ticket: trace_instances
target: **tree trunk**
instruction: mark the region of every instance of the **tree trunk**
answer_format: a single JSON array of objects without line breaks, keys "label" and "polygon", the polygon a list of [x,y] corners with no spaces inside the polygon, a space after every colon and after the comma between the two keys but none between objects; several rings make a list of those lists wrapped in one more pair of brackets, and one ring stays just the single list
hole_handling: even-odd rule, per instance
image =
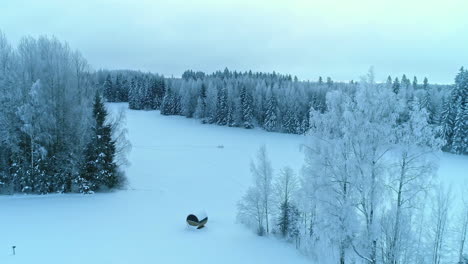
[{"label": "tree trunk", "polygon": [[405,153],[402,162],[403,160],[403,162],[401,166],[401,170],[398,189],[397,196],[397,204],[395,221],[394,228],[394,232],[391,243],[390,248],[390,259],[389,263],[392,264],[396,264],[398,263],[397,256],[396,252],[398,244],[400,228],[400,223],[402,204],[402,197],[403,185],[405,177],[406,171],[406,155]]}]

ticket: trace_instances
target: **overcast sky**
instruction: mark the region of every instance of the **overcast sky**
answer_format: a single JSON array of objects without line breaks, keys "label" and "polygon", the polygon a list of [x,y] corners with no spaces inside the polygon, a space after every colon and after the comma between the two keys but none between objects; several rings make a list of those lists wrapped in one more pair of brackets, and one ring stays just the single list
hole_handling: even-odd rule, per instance
[{"label": "overcast sky", "polygon": [[318,76],[330,76],[336,80],[358,79],[370,66],[374,66],[379,80],[385,79],[389,74],[393,76],[405,73],[409,76],[417,75],[420,80],[426,75],[432,83],[453,83],[454,76],[462,64],[468,67],[468,0],[285,0],[281,1],[269,0],[209,0],[198,1],[120,0],[0,0],[0,28],[14,45],[24,35],[54,35],[82,52],[94,68],[136,69],[178,76],[186,69],[202,70],[210,72],[227,67],[233,70],[274,71],[296,75],[301,79],[317,80]]}]

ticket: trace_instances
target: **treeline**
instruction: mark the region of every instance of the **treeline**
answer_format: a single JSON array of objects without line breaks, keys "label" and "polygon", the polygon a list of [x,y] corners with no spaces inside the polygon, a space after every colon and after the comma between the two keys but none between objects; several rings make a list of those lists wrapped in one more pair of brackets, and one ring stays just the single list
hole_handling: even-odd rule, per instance
[{"label": "treeline", "polygon": [[16,48],[11,47],[4,35],[0,32],[0,193],[34,193],[41,194],[57,192],[91,192],[118,187],[124,182],[124,176],[118,169],[116,158],[121,153],[116,138],[125,139],[119,133],[116,123],[110,122],[101,98],[97,93],[95,78],[87,62],[78,51],[74,51],[66,44],[56,39],[42,36],[38,38],[23,37]]},{"label": "treeline", "polygon": [[[338,89],[349,89],[355,84],[333,83],[330,78],[328,83],[319,83],[301,82],[289,75],[243,72],[232,72],[226,69],[209,75],[201,72],[186,71],[181,79],[171,78],[165,80],[162,76],[144,73],[126,72],[112,72],[102,71],[97,74],[101,76],[108,75],[101,78],[103,87],[115,94],[120,89],[121,83],[125,83],[125,89],[128,93],[128,100],[130,109],[159,109],[163,115],[182,115],[187,117],[200,119],[205,123],[248,128],[259,127],[272,131],[301,134],[307,130],[309,118],[308,113],[311,106],[325,110],[325,95],[327,90]],[[109,83],[120,83],[110,90]],[[109,98],[114,98],[113,94]]]},{"label": "treeline", "polygon": [[[163,115],[181,115],[191,118],[198,118],[204,123],[247,128],[259,127],[269,131],[297,134],[304,134],[309,128],[310,117],[309,113],[312,108],[323,112],[327,110],[325,99],[327,93],[337,90],[353,93],[360,83],[353,81],[347,83],[335,82],[328,76],[325,82],[321,76],[316,82],[300,81],[296,77],[274,73],[237,72],[226,69],[212,74],[187,70],[180,79],[163,77],[155,74],[132,71],[110,71],[102,70],[97,73],[99,82],[108,101],[116,101],[129,102],[130,109],[159,109]],[[454,131],[466,131],[455,127],[458,119],[458,128],[463,124],[463,111],[457,111],[463,107],[459,85],[444,85],[430,84],[426,77],[420,84],[415,76],[410,80],[405,74],[401,78],[389,76],[386,82],[376,84],[376,89],[387,88],[405,98],[408,109],[416,102],[428,111],[430,124],[443,126],[446,143],[443,150],[459,154],[466,154],[466,147],[452,146],[453,142],[460,142],[460,132],[453,141]]]},{"label": "treeline", "polygon": [[[265,145],[260,148],[256,159],[251,163],[252,184],[238,204],[238,220],[260,235],[272,235],[294,243],[298,249],[313,257],[317,263],[368,263],[372,264],[425,263],[468,263],[466,252],[466,241],[468,222],[468,203],[464,199],[468,193],[468,186],[463,187],[463,196],[454,196],[450,188],[437,178],[437,154],[446,143],[441,134],[441,124],[431,124],[431,114],[422,105],[418,98],[394,89],[393,85],[379,86],[375,82],[371,71],[359,84],[354,91],[335,90],[326,94],[326,111],[311,109],[310,129],[303,149],[305,160],[303,169],[298,173],[286,166],[277,173],[269,159]],[[462,69],[458,75],[455,87],[450,94],[456,103],[465,102],[457,112],[466,114],[466,92],[468,88],[468,72]],[[466,137],[466,125],[463,129]]]}]

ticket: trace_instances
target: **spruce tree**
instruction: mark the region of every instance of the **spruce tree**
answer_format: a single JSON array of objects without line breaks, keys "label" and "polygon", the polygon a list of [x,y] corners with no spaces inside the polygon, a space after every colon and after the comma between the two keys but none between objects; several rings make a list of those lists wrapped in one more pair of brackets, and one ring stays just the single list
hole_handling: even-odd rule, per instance
[{"label": "spruce tree", "polygon": [[423,81],[423,89],[426,90],[428,89],[428,80],[426,76]]},{"label": "spruce tree", "polygon": [[[217,102],[216,123],[219,125],[227,125],[228,123],[228,111],[229,113],[228,106],[228,97],[227,90],[226,86],[223,86],[219,88],[218,87]],[[228,74],[230,72],[226,72],[227,68],[226,67],[224,74]]]},{"label": "spruce tree", "polygon": [[413,84],[413,89],[416,90],[418,86],[418,81],[416,76],[414,76],[412,86]]},{"label": "spruce tree", "polygon": [[455,89],[454,87],[452,98],[453,114],[454,118],[453,127],[453,133],[452,144],[451,149],[453,153],[460,154],[468,154],[468,117],[467,113],[468,103],[468,71],[466,71],[462,68],[456,78]]},{"label": "spruce tree", "polygon": [[121,92],[122,92],[121,79],[122,78],[121,74],[118,74],[116,77],[115,82],[112,88],[113,89],[114,99],[115,102],[120,102],[122,101],[122,97]]},{"label": "spruce tree", "polygon": [[128,95],[129,109],[136,109],[136,103],[137,105],[136,98],[137,100],[136,92],[137,94],[136,87],[136,81],[135,77],[133,77],[130,82],[130,85]]},{"label": "spruce tree", "polygon": [[174,114],[175,104],[174,96],[170,87],[168,87],[164,96],[161,106],[161,114],[164,115],[172,115]]},{"label": "spruce tree", "polygon": [[114,88],[111,76],[108,74],[105,81],[103,85],[104,95],[108,102],[113,102],[115,101],[114,94]]},{"label": "spruce tree", "polygon": [[457,154],[468,155],[468,109],[465,102],[465,106],[459,109],[455,120],[454,129],[452,148],[453,153]]},{"label": "spruce tree", "polygon": [[278,126],[278,110],[277,101],[275,96],[273,92],[271,92],[270,96],[267,102],[267,107],[265,115],[264,128],[265,130],[270,131],[276,131]]},{"label": "spruce tree", "polygon": [[248,129],[253,128],[253,97],[250,91],[248,91],[245,85],[244,85],[241,90],[241,98],[242,116],[243,126]]},{"label": "spruce tree", "polygon": [[112,138],[112,129],[111,125],[106,123],[106,121],[108,114],[103,103],[100,95],[97,92],[96,94],[93,106],[93,112],[94,124],[92,128],[92,134],[89,142],[85,150],[85,159],[79,180],[79,188],[81,193],[91,193],[106,188],[111,189],[117,187],[121,184],[117,171],[117,167],[114,160],[116,148],[115,142]]},{"label": "spruce tree", "polygon": [[155,109],[160,109],[165,93],[166,89],[165,85],[165,81],[163,77],[160,77],[157,81],[156,97],[155,102]]},{"label": "spruce tree", "polygon": [[390,75],[389,75],[386,82],[386,86],[389,90],[392,86],[392,79]]},{"label": "spruce tree", "polygon": [[332,81],[331,77],[327,77],[327,85],[329,88],[333,85],[333,81]]},{"label": "spruce tree", "polygon": [[447,151],[450,151],[452,145],[453,129],[455,121],[454,119],[453,110],[450,97],[443,102],[443,109],[441,115],[442,131],[442,135],[445,141],[445,145],[443,149]]},{"label": "spruce tree", "polygon": [[394,93],[397,94],[399,93],[400,89],[400,83],[398,77],[395,77],[395,79],[393,83],[393,87],[392,88]]}]

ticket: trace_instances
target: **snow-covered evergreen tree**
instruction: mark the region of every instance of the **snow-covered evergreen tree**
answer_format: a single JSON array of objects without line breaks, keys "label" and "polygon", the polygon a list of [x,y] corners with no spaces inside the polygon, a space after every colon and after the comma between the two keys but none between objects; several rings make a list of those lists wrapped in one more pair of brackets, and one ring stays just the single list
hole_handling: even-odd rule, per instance
[{"label": "snow-covered evergreen tree", "polygon": [[456,78],[455,89],[454,87],[452,98],[452,103],[454,110],[453,136],[451,149],[453,153],[460,154],[468,154],[468,71],[466,71],[462,68]]},{"label": "snow-covered evergreen tree", "polygon": [[108,74],[105,82],[103,86],[104,94],[104,95],[110,103],[115,101],[115,88],[112,81],[110,74]]},{"label": "snow-covered evergreen tree", "polygon": [[253,128],[253,99],[251,91],[250,92],[244,84],[241,89],[240,100],[241,98],[242,117],[243,127],[248,129]]},{"label": "snow-covered evergreen tree", "polygon": [[89,193],[105,188],[111,189],[117,187],[122,183],[117,171],[117,167],[114,160],[116,148],[115,142],[112,138],[112,129],[111,125],[107,123],[108,115],[100,95],[96,93],[93,109],[94,125],[92,131],[92,135],[88,144],[85,150],[85,159],[81,173],[78,181],[80,192]]},{"label": "snow-covered evergreen tree", "polygon": [[164,115],[173,115],[175,114],[176,106],[175,97],[173,93],[171,88],[167,88],[166,92],[161,105],[161,114]]},{"label": "snow-covered evergreen tree", "polygon": [[278,126],[278,103],[276,97],[276,95],[271,91],[268,99],[266,108],[264,125],[263,126],[265,130],[270,131],[276,131],[276,130]]},{"label": "snow-covered evergreen tree", "polygon": [[393,84],[393,92],[396,94],[398,94],[400,90],[400,82],[398,78],[399,77],[395,77]]},{"label": "snow-covered evergreen tree", "polygon": [[218,88],[217,98],[217,102],[216,111],[217,109],[216,116],[216,123],[219,125],[228,125],[228,115],[229,111],[228,98],[228,94],[227,87],[223,86],[222,86]]},{"label": "snow-covered evergreen tree", "polygon": [[443,131],[442,132],[446,143],[444,149],[459,154],[467,154],[467,142],[468,128],[467,121],[468,95],[468,72],[462,67],[457,75],[455,79],[455,85],[451,92],[450,97],[446,100],[444,105],[441,119]]},{"label": "snow-covered evergreen tree", "polygon": [[298,214],[298,210],[293,201],[293,195],[296,193],[299,186],[295,175],[293,171],[290,167],[286,167],[281,170],[277,179],[274,185],[276,197],[279,204],[277,221],[277,225],[280,233],[284,238],[295,238],[298,234],[298,230],[297,223],[299,219]]}]

